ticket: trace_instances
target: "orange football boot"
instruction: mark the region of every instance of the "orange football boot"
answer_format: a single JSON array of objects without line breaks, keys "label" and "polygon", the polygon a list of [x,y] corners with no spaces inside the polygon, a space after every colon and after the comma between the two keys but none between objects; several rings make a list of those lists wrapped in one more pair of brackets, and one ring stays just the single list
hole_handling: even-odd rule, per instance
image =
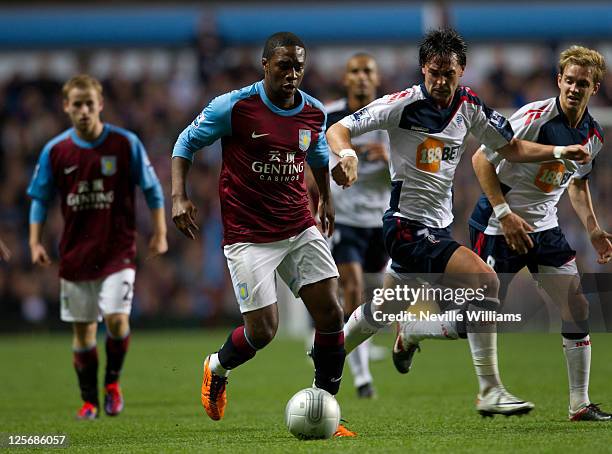
[{"label": "orange football boot", "polygon": [[339,424],[337,429],[333,436],[334,437],[357,437],[357,433],[354,432],[350,430],[342,424]]},{"label": "orange football boot", "polygon": [[201,390],[201,402],[209,417],[214,420],[219,420],[223,418],[227,400],[226,391],[227,377],[217,375],[212,372],[209,367],[210,359],[210,354],[206,359],[204,365],[203,378]]}]

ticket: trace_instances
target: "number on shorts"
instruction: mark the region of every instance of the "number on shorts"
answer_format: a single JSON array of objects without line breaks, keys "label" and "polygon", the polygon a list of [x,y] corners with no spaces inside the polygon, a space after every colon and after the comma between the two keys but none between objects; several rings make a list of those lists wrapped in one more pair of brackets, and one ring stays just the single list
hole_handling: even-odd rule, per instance
[{"label": "number on shorts", "polygon": [[123,281],[122,283],[125,289],[125,293],[123,297],[124,302],[125,301],[131,301],[133,297],[133,284],[127,281]]}]

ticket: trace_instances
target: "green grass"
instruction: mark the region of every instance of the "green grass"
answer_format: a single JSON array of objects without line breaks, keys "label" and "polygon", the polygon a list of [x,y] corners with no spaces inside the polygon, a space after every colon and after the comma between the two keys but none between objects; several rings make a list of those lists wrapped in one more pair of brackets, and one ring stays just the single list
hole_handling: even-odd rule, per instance
[{"label": "green grass", "polygon": [[[69,335],[0,336],[0,356],[2,387],[0,402],[0,432],[16,434],[64,433],[69,436],[71,450],[91,452],[316,452],[511,452],[610,452],[612,448],[612,425],[603,423],[571,423],[567,421],[567,380],[560,335],[507,334],[498,336],[502,375],[509,391],[536,402],[536,410],[527,417],[483,419],[474,411],[474,399],[477,388],[466,341],[425,341],[411,373],[403,377],[395,372],[389,360],[371,364],[379,396],[376,401],[361,401],[356,398],[348,370],[338,399],[349,427],[359,433],[359,438],[300,442],[288,434],[283,422],[284,406],[292,394],[311,383],[313,370],[303,354],[304,342],[278,339],[251,361],[232,373],[228,389],[229,402],[224,421],[210,421],[199,404],[200,370],[203,354],[218,348],[226,336],[225,331],[134,332],[122,382],[127,407],[121,417],[111,418],[102,415],[98,421],[79,422],[73,419],[79,402],[75,376],[71,364]],[[606,404],[603,408],[612,409],[611,375],[612,334],[595,334],[590,397]],[[387,345],[393,340],[386,334],[376,342]]]}]

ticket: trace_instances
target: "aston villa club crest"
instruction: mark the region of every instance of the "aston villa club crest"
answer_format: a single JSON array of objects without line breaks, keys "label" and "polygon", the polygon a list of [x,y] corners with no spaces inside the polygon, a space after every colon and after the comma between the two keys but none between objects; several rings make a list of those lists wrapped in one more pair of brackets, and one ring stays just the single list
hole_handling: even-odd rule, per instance
[{"label": "aston villa club crest", "polygon": [[240,300],[243,301],[247,299],[249,295],[247,283],[241,283],[239,284],[238,285],[238,292]]},{"label": "aston villa club crest", "polygon": [[116,156],[101,156],[101,169],[102,175],[107,176],[111,176],[115,174],[117,170],[117,163]]},{"label": "aston villa club crest", "polygon": [[311,130],[303,129],[299,129],[299,149],[303,151],[307,151],[310,145],[311,141]]}]

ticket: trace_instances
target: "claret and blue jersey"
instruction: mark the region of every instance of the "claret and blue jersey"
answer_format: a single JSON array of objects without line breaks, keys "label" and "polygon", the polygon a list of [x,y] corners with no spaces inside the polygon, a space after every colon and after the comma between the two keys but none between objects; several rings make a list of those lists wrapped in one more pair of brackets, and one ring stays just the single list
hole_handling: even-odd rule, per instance
[{"label": "claret and blue jersey", "polygon": [[222,141],[222,166],[219,185],[219,191],[224,229],[224,245],[242,242],[262,243],[282,240],[295,235],[315,224],[309,208],[304,176],[305,162],[314,168],[328,167],[328,150],[325,134],[326,114],[320,102],[302,91],[295,92],[300,104],[289,110],[280,109],[269,100],[261,81],[246,87],[224,94],[214,99],[180,135],[173,150],[173,157],[180,157],[192,161],[195,152],[219,139]]},{"label": "claret and blue jersey", "polygon": [[97,279],[129,267],[133,268],[135,255],[135,184],[140,186],[151,209],[163,207],[163,194],[161,186],[142,144],[134,133],[105,123],[102,135],[92,143],[79,138],[74,129],[65,131],[48,142],[41,153],[27,192],[32,199],[30,223],[44,223],[48,205],[57,191],[60,195],[61,209],[65,224],[60,244],[60,277],[73,281]]}]

